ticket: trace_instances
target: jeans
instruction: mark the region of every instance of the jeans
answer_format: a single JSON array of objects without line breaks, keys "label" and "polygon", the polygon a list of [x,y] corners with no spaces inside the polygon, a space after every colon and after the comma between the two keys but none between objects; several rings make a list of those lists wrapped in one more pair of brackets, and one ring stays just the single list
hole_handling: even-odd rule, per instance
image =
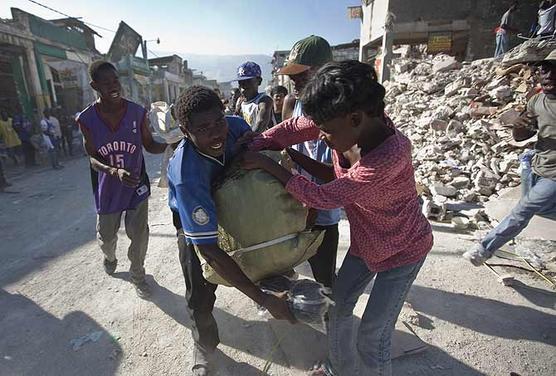
[{"label": "jeans", "polygon": [[522,168],[521,176],[522,188],[522,195],[520,200],[510,213],[495,228],[490,231],[480,243],[481,253],[487,257],[491,256],[506,243],[518,235],[526,227],[533,216],[537,215],[556,220],[556,181],[536,175],[533,171],[530,164],[530,154],[524,153],[521,164]]},{"label": "jeans", "polygon": [[[147,198],[134,209],[127,210],[125,213],[125,230],[126,234],[131,241],[128,250],[128,257],[131,263],[130,269],[131,281],[137,284],[143,282],[145,275],[144,262],[148,246],[149,235],[148,218],[148,200]],[[112,261],[116,260],[117,234],[120,227],[122,212],[107,214],[99,214],[97,217],[97,237],[100,247],[108,261]]]},{"label": "jeans", "polygon": [[336,278],[336,259],[338,246],[339,236],[338,224],[325,226],[319,225],[314,226],[314,230],[321,230],[325,231],[323,240],[317,251],[317,253],[308,260],[314,277],[316,281],[321,283],[326,287],[332,288],[333,285]]},{"label": "jeans", "polygon": [[507,51],[509,47],[509,37],[507,32],[497,32],[496,35],[496,39],[495,58],[499,57],[505,54]]},{"label": "jeans", "polygon": [[[348,253],[344,260],[339,272],[333,291],[335,305],[330,309],[329,344],[329,362],[336,376],[356,376],[391,375],[391,339],[397,319],[409,290],[424,261],[424,258],[419,262],[376,273],[369,270],[363,260]],[[354,320],[353,311],[358,299],[368,285],[376,275],[376,278],[357,332],[356,342],[354,347]]]},{"label": "jeans", "polygon": [[195,346],[211,354],[220,342],[217,324],[212,312],[215,304],[216,297],[215,293],[217,286],[209,282],[204,279],[199,259],[193,245],[187,243],[181,224],[179,214],[173,212],[173,223],[177,230],[178,240],[179,258],[186,286],[186,292],[185,296],[187,307],[187,313],[191,321],[191,331]]}]

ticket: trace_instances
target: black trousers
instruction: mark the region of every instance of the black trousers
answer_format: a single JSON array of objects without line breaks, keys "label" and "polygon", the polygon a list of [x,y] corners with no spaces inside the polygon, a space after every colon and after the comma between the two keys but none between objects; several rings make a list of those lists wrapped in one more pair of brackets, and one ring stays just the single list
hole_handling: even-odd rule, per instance
[{"label": "black trousers", "polygon": [[22,147],[24,156],[25,166],[27,167],[31,167],[36,165],[35,156],[35,149],[31,143],[32,142],[26,141],[22,141]]},{"label": "black trousers", "polygon": [[7,184],[7,180],[5,179],[3,166],[1,158],[0,159],[0,188],[4,188]]},{"label": "black trousers", "polygon": [[323,226],[316,225],[313,229],[320,230],[325,230],[324,238],[315,255],[308,260],[312,270],[313,275],[316,281],[321,283],[326,287],[332,288],[333,285],[336,278],[336,260],[339,238],[338,224]]},{"label": "black trousers", "polygon": [[213,352],[220,342],[217,324],[212,313],[216,298],[215,293],[217,286],[205,280],[203,276],[200,261],[192,244],[188,244],[184,235],[178,213],[173,213],[173,221],[177,231],[179,255],[179,259],[185,281],[186,289],[185,300],[186,298],[187,313],[191,321],[191,331],[195,345],[209,352]]},{"label": "black trousers", "polygon": [[63,150],[66,155],[74,156],[73,155],[73,134],[71,128],[64,128],[62,131],[62,138],[60,141]]}]

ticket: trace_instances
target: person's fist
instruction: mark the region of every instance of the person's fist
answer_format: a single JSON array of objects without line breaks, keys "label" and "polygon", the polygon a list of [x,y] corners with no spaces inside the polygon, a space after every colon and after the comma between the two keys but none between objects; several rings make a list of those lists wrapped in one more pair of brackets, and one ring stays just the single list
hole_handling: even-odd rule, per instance
[{"label": "person's fist", "polygon": [[275,319],[280,320],[287,320],[293,324],[297,322],[293,314],[289,308],[286,299],[286,295],[285,293],[278,296],[267,293],[262,305],[270,312]]}]

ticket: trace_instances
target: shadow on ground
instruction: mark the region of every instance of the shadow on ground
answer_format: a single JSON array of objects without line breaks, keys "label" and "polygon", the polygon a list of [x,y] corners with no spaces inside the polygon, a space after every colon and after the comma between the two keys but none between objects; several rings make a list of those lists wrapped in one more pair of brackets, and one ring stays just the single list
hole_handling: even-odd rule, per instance
[{"label": "shadow on ground", "polygon": [[[71,253],[84,244],[96,239],[95,231],[96,215],[94,208],[89,166],[86,157],[68,161],[64,170],[53,171],[49,170],[33,172],[20,178],[13,187],[22,190],[20,194],[0,195],[0,231],[2,235],[0,246],[0,254],[2,261],[0,268],[0,288],[19,280],[57,258]],[[149,176],[152,182],[160,176],[160,156],[151,156],[146,159]],[[101,253],[99,248],[96,256],[100,257]]]},{"label": "shadow on ground", "polygon": [[[115,375],[119,366],[122,350],[119,344],[112,340],[108,332],[89,316],[80,311],[74,311],[59,319],[44,310],[29,298],[19,294],[11,294],[0,288],[0,376],[25,376],[46,375],[69,376],[78,375],[82,376]],[[77,350],[72,349],[71,340],[99,331],[99,340],[85,343]]]},{"label": "shadow on ground", "polygon": [[[413,285],[408,300],[415,310],[441,319],[483,334],[515,340],[527,340],[556,345],[555,327],[556,323],[556,315],[548,314],[528,307],[513,305],[498,301],[481,297],[445,291],[417,285]],[[522,295],[528,294],[530,301],[536,300],[542,307],[554,303],[554,294],[540,295],[538,291],[517,287],[516,291],[520,291]]]},{"label": "shadow on ground", "polygon": [[[271,354],[272,349],[260,345],[266,343],[275,344],[278,339],[269,329],[269,321],[263,320],[247,320],[229,313],[215,306],[213,313],[220,329],[219,333],[222,344],[265,360],[272,356],[273,362],[287,367],[291,366],[302,369],[306,366],[305,362],[293,362],[287,360],[279,349]],[[170,317],[182,326],[191,329],[191,321],[187,315],[185,307],[185,298],[158,284],[150,274],[145,277],[152,288],[152,295],[149,300]],[[326,343],[325,335],[307,326],[293,325],[283,322],[284,334],[291,337],[298,335],[309,336],[314,339],[315,343]],[[113,277],[129,281],[129,272],[118,272],[113,274]],[[257,309],[253,302],[252,310]],[[230,330],[222,330],[226,327]],[[315,359],[318,360],[318,354]]]}]

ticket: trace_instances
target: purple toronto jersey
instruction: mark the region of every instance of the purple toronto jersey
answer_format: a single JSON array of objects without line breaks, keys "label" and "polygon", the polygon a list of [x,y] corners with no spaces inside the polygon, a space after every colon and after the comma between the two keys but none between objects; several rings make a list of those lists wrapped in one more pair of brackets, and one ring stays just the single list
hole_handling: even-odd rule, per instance
[{"label": "purple toronto jersey", "polygon": [[146,172],[142,148],[142,139],[141,134],[142,124],[145,120],[146,111],[142,106],[124,99],[126,108],[124,115],[116,129],[112,129],[110,125],[100,116],[96,104],[91,104],[78,115],[77,120],[79,126],[86,129],[91,136],[97,155],[101,162],[110,166],[127,170],[134,177],[139,178],[141,182],[135,188],[124,186],[118,177],[111,176],[105,173],[91,170],[91,175],[96,208],[98,214],[109,214],[136,208],[139,203],[150,196],[150,184]]}]

